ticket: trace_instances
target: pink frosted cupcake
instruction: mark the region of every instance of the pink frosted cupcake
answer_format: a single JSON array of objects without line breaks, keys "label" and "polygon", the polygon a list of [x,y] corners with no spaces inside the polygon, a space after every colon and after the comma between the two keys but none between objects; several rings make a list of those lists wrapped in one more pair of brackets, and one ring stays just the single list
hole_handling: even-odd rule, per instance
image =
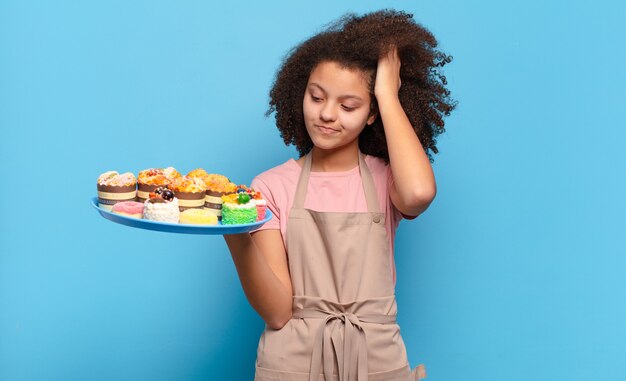
[{"label": "pink frosted cupcake", "polygon": [[267,204],[266,200],[262,199],[254,199],[255,204],[257,208],[257,221],[261,221],[265,219],[266,216]]},{"label": "pink frosted cupcake", "polygon": [[144,204],[140,202],[132,201],[126,201],[124,202],[120,202],[113,205],[112,212],[117,214],[141,219],[143,216]]}]

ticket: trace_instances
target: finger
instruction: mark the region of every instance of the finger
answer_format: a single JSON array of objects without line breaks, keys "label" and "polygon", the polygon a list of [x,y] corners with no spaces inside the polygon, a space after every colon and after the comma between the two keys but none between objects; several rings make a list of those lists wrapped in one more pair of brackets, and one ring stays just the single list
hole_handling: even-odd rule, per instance
[{"label": "finger", "polygon": [[391,46],[383,56],[386,60],[393,61],[393,60],[395,56],[396,48],[395,46]]}]

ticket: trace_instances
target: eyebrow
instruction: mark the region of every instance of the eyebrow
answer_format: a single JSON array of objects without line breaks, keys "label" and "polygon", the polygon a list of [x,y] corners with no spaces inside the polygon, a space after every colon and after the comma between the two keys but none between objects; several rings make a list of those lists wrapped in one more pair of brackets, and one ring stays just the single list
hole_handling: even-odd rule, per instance
[{"label": "eyebrow", "polygon": [[[361,101],[364,100],[360,97],[355,95],[342,95],[337,98],[344,99],[349,98]],[[314,86],[318,88],[325,93],[327,93],[326,92],[323,87],[316,83],[310,83],[309,86]]]}]

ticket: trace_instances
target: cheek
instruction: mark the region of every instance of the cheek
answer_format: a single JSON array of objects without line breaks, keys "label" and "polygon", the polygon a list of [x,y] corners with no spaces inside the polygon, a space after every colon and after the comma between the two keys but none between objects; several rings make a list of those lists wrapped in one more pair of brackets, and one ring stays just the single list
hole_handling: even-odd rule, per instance
[{"label": "cheek", "polygon": [[309,119],[313,117],[317,114],[316,105],[315,103],[309,100],[305,97],[303,101],[303,112],[305,119]]},{"label": "cheek", "polygon": [[369,115],[367,111],[362,111],[356,112],[349,113],[344,114],[342,118],[342,124],[345,129],[357,132],[359,132],[364,128],[367,121]]}]

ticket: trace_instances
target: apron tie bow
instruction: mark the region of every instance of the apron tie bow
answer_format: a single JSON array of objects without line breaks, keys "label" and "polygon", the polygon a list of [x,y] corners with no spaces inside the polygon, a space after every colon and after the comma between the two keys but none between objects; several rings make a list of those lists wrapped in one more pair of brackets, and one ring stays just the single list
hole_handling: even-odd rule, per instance
[{"label": "apron tie bow", "polygon": [[[302,309],[293,312],[293,318],[319,318],[324,320],[317,331],[312,354],[309,381],[318,381],[322,366],[326,381],[331,381],[335,368],[335,358],[339,367],[338,372],[339,381],[368,381],[368,367],[366,337],[362,323],[392,324],[396,322],[396,317],[392,315],[366,315],[358,316],[352,313],[326,311],[318,309]],[[342,326],[344,333],[342,338],[341,330]]]}]

